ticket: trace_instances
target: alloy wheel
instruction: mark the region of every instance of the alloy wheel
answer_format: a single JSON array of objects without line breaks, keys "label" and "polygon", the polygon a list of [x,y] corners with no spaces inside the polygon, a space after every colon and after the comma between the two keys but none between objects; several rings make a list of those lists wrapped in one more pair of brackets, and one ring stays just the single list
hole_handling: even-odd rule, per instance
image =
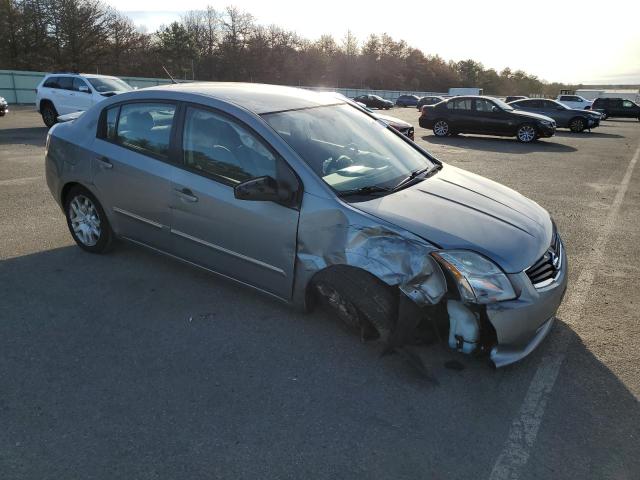
[{"label": "alloy wheel", "polygon": [[77,195],[69,204],[69,217],[72,229],[77,239],[84,245],[89,247],[94,246],[98,243],[102,232],[100,217],[95,205],[90,199],[83,195]]},{"label": "alloy wheel", "polygon": [[521,142],[528,143],[534,140],[536,136],[536,132],[534,128],[530,125],[522,125],[518,130],[517,134],[518,138]]},{"label": "alloy wheel", "polygon": [[573,120],[572,119],[570,126],[571,131],[576,132],[580,132],[584,130],[584,122],[582,119],[578,118]]},{"label": "alloy wheel", "polygon": [[449,133],[449,128],[447,122],[440,120],[434,125],[434,133],[438,136],[445,136]]}]

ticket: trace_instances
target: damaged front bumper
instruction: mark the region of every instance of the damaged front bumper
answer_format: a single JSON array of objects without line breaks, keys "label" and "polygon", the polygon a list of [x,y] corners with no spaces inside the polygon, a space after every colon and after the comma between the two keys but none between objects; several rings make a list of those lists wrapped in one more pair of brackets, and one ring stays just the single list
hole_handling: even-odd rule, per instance
[{"label": "damaged front bumper", "polygon": [[542,287],[536,288],[525,272],[509,275],[511,282],[520,293],[517,299],[488,305],[486,309],[487,317],[496,331],[497,343],[491,350],[490,357],[496,367],[502,367],[518,361],[531,353],[543,340],[552,328],[556,313],[562,301],[566,290],[568,273],[566,253],[563,247],[560,255],[561,267],[553,281]]}]

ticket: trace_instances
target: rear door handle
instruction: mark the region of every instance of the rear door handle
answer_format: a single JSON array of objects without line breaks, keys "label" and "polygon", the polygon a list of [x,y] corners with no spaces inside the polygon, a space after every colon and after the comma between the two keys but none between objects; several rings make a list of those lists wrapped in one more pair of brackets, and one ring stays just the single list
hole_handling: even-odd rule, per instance
[{"label": "rear door handle", "polygon": [[110,159],[104,156],[101,156],[96,159],[99,161],[101,166],[106,169],[111,169],[113,168],[113,164],[111,163]]},{"label": "rear door handle", "polygon": [[186,188],[175,188],[175,190],[179,197],[184,200],[188,202],[194,203],[198,201],[198,197],[195,195],[193,193],[190,189]]}]

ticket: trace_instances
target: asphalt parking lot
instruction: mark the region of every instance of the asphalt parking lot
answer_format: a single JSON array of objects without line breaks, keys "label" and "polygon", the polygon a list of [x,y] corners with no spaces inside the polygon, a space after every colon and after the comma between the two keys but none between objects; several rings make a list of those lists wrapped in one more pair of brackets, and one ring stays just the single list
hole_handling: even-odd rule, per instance
[{"label": "asphalt parking lot", "polygon": [[[553,331],[540,349],[520,363],[497,371],[480,360],[459,355],[437,345],[416,349],[437,382],[425,382],[398,355],[380,358],[380,346],[360,343],[323,312],[302,315],[273,300],[167,258],[124,243],[104,257],[85,253],[73,244],[63,216],[45,185],[43,162],[46,129],[33,109],[16,108],[0,122],[0,479],[220,478],[523,479],[640,479],[640,294],[640,165],[640,121],[609,119],[591,133],[575,134],[561,129],[555,137],[524,146],[513,139],[464,135],[442,139],[417,126],[416,108],[394,109],[390,113],[416,125],[416,141],[446,162],[498,181],[537,201],[553,215],[565,242],[570,262],[570,285]],[[445,367],[452,358],[465,367],[459,371]]]}]

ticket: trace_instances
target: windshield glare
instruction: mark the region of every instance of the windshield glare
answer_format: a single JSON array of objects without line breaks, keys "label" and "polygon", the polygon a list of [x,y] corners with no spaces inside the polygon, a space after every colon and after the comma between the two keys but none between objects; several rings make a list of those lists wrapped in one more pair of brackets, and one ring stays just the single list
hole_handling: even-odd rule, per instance
[{"label": "windshield glare", "polygon": [[96,91],[100,93],[111,92],[122,92],[131,91],[132,87],[122,80],[117,78],[104,78],[95,77],[91,78],[88,78],[88,80]]},{"label": "windshield glare", "polygon": [[267,114],[262,115],[267,122],[326,183],[339,193],[367,187],[391,188],[414,171],[430,167],[434,165],[427,157],[389,130],[387,126],[355,108],[349,105],[341,104]]}]

